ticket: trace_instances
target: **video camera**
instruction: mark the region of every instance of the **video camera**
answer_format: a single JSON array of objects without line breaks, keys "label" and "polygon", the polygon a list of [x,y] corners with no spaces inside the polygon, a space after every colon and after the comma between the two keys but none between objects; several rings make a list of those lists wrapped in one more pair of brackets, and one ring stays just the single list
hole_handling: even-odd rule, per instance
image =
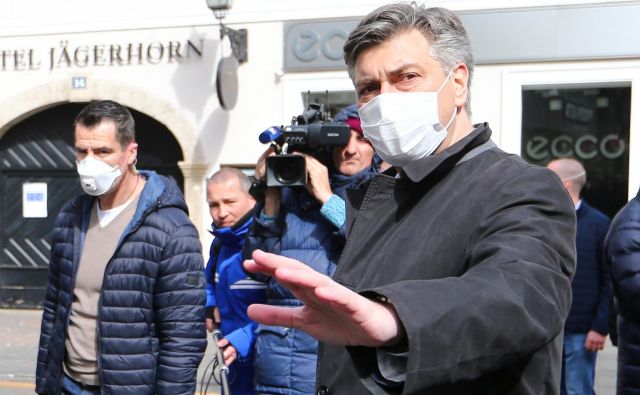
[{"label": "video camera", "polygon": [[267,157],[266,162],[266,186],[271,187],[296,186],[304,186],[307,181],[307,175],[305,159],[303,155],[288,152],[297,151],[310,154],[320,160],[321,157],[330,157],[330,151],[332,147],[345,145],[349,142],[350,134],[350,126],[341,124],[333,123],[328,113],[321,104],[311,103],[301,115],[295,116],[289,126],[271,127],[260,134],[259,141],[264,144],[270,143],[274,146],[276,155]]}]

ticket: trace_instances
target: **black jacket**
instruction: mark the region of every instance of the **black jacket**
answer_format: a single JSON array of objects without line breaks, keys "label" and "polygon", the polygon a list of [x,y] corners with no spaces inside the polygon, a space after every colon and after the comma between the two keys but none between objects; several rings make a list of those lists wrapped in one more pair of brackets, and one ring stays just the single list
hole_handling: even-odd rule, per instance
[{"label": "black jacket", "polygon": [[610,267],[615,305],[618,312],[617,322],[618,344],[618,361],[617,394],[634,395],[640,394],[640,382],[639,378],[640,364],[640,190],[637,196],[633,199],[615,216],[605,241],[605,258]]},{"label": "black jacket", "polygon": [[[103,395],[163,395],[193,394],[196,388],[196,372],[206,347],[206,336],[204,311],[205,297],[202,254],[197,231],[187,216],[187,208],[181,193],[174,182],[153,172],[141,172],[148,179],[140,197],[134,217],[125,230],[105,270],[100,300],[97,332],[99,373]],[[56,219],[53,231],[48,285],[45,297],[36,374],[36,393],[54,395],[60,392],[65,350],[65,340],[74,292],[75,277],[92,206],[96,198],[83,194],[66,204]]]},{"label": "black jacket", "polygon": [[570,279],[575,268],[575,209],[558,179],[547,169],[527,164],[518,157],[494,148],[482,151],[491,134],[487,125],[479,125],[472,133],[443,152],[424,159],[424,178],[416,183],[405,177],[395,178],[385,174],[374,177],[365,193],[362,189],[350,194],[348,239],[333,280],[367,296],[376,295],[394,306],[407,334],[406,380],[402,389],[380,384],[375,348],[345,347],[322,344],[319,356],[318,393],[349,394],[527,394],[559,394],[563,324],[571,303]]}]

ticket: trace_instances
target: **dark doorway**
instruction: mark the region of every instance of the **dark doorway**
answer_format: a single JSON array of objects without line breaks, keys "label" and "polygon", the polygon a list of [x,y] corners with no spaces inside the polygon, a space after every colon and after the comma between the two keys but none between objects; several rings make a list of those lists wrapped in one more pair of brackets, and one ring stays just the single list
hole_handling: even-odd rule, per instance
[{"label": "dark doorway", "polygon": [[522,96],[522,156],[527,161],[544,166],[553,159],[567,157],[576,159],[582,163],[587,173],[587,184],[582,194],[589,203],[612,218],[628,199],[629,149],[629,140],[631,105],[631,86],[606,86],[570,87],[524,89]]},{"label": "dark doorway", "polygon": [[[75,154],[73,144],[73,120],[86,103],[68,103],[46,109],[16,124],[0,140],[0,307],[39,307],[46,283],[52,226],[58,212],[74,195],[82,193],[75,168]],[[131,110],[136,123],[136,139],[139,143],[138,168],[154,170],[173,179],[183,189],[183,176],[177,164],[183,157],[177,141],[166,127],[152,118],[135,110]],[[23,216],[23,188],[26,183],[46,183],[46,217],[30,218]]]}]

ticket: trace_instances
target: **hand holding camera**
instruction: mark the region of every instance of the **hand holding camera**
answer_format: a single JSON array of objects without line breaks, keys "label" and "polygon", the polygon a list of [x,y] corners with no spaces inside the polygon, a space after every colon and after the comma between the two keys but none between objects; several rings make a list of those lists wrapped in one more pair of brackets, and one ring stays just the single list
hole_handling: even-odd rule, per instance
[{"label": "hand holding camera", "polygon": [[254,178],[264,182],[266,177],[265,173],[266,171],[266,161],[268,157],[276,154],[274,146],[269,146],[266,151],[262,153],[257,162],[254,174]]},{"label": "hand holding camera", "polygon": [[[267,187],[304,186],[307,182],[307,162],[304,156],[299,153],[289,153],[295,150],[305,154],[309,154],[322,162],[321,158],[330,156],[331,147],[344,145],[348,143],[350,136],[350,129],[347,125],[332,123],[327,111],[323,110],[325,106],[313,103],[309,105],[304,113],[293,118],[290,126],[271,127],[260,134],[259,139],[262,143],[270,143],[276,155],[267,155],[265,162],[265,179]],[[258,177],[258,169],[255,173]]]},{"label": "hand holding camera", "polygon": [[310,155],[304,155],[305,158],[308,181],[305,186],[308,191],[311,194],[323,204],[330,198],[333,193],[330,186],[328,170],[326,166]]}]

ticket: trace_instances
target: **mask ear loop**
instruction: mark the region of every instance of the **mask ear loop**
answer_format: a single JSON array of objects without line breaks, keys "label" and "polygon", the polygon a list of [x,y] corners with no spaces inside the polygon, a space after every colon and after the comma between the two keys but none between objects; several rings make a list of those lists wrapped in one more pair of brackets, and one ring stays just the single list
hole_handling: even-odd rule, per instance
[{"label": "mask ear loop", "polygon": [[[133,163],[129,165],[131,168],[134,174],[138,174],[139,173],[136,167],[137,163],[137,154],[136,156]],[[134,140],[130,142],[129,145],[137,143]]]},{"label": "mask ear loop", "polygon": [[[433,129],[437,132],[444,131],[442,130],[447,131],[448,128],[451,124],[455,118],[457,110],[458,109],[454,107],[452,114],[449,121],[447,122],[446,126],[443,127],[439,122],[433,125]],[[452,67],[443,82],[439,88],[436,92],[436,95],[439,95],[439,93],[443,88],[451,76],[453,71],[453,67]]]},{"label": "mask ear loop", "polygon": [[453,71],[453,66],[448,73],[446,77],[443,81],[442,83],[436,92],[437,96],[438,95],[445,85],[448,80],[449,80],[451,76]]},{"label": "mask ear loop", "polygon": [[561,179],[563,181],[570,181],[574,180],[578,178],[586,175],[586,171],[585,173],[584,171],[569,177]]},{"label": "mask ear loop", "polygon": [[136,167],[138,161],[137,160],[137,155],[136,158],[135,158],[133,163],[131,165],[132,169],[134,173],[135,174],[139,174],[139,172],[137,168]]},{"label": "mask ear loop", "polygon": [[444,130],[446,132],[448,128],[456,117],[457,108],[455,107],[454,107],[451,118],[450,119],[444,128],[440,123],[438,123],[433,125],[435,131],[439,132]]}]

